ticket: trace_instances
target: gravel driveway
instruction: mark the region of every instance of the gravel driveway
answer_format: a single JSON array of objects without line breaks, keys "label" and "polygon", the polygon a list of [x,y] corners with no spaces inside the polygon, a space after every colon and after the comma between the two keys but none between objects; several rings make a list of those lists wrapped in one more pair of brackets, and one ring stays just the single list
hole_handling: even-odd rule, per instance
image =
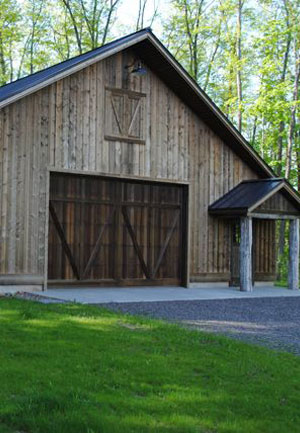
[{"label": "gravel driveway", "polygon": [[145,302],[139,303],[121,303],[99,304],[106,308],[132,314],[144,315],[149,317],[165,319],[174,322],[179,322],[187,326],[206,331],[221,334],[244,341],[262,345],[278,350],[287,351],[300,356],[300,298],[281,297],[276,298],[235,299],[198,301]]}]

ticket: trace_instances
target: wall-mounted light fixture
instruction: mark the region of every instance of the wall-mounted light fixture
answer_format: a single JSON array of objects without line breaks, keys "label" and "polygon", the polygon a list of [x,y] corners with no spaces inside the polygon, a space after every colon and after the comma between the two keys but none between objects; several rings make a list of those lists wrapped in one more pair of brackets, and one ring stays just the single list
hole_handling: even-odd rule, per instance
[{"label": "wall-mounted light fixture", "polygon": [[143,75],[147,74],[147,70],[140,60],[136,61],[135,60],[132,64],[125,66],[125,69],[127,69],[129,73],[139,76],[143,76]]}]

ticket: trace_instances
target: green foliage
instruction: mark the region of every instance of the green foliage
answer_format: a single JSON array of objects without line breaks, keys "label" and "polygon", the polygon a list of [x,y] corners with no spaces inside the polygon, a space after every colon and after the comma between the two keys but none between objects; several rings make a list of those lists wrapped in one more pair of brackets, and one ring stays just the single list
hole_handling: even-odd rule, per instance
[{"label": "green foliage", "polygon": [[[300,68],[300,0],[170,0],[170,15],[163,20],[163,40],[175,56],[221,109],[280,176],[286,175],[295,186],[300,185],[300,147],[299,78],[296,70]],[[122,0],[18,0],[0,0],[0,83],[4,83],[91,49],[106,42],[117,29],[116,13]],[[139,2],[134,13],[138,22],[145,20],[141,14],[141,5],[147,4],[145,0]],[[126,32],[136,30],[129,27]]]},{"label": "green foliage", "polygon": [[21,20],[21,12],[14,0],[0,0],[0,74],[0,85],[2,85],[13,78],[13,62],[16,46],[21,39],[22,36],[20,24]]},{"label": "green foliage", "polygon": [[118,314],[92,307],[75,304],[65,305],[46,305],[13,299],[2,299],[0,301],[0,373],[1,377],[0,398],[0,431],[4,433],[26,432],[35,433],[113,433],[160,433],[164,432],[181,433],[215,432],[222,433],[287,433],[299,431],[300,371],[299,358],[289,354],[280,353],[228,339],[185,329],[158,321]]},{"label": "green foliage", "polygon": [[111,37],[111,30],[115,20],[115,13],[121,0],[60,0],[56,1],[50,0],[0,0],[0,85],[37,71],[103,44]]},{"label": "green foliage", "polygon": [[[220,107],[230,120],[242,130],[251,143],[280,176],[288,175],[292,183],[297,186],[300,178],[298,165],[300,142],[299,135],[299,90],[295,96],[296,72],[300,57],[300,0],[265,0],[261,1],[239,0],[172,0],[174,12],[165,25],[165,39],[169,47],[174,54]],[[292,148],[292,158],[290,162],[287,158],[288,145]],[[241,80],[241,99],[238,89],[238,80]],[[293,110],[296,106],[295,123],[293,126]],[[238,50],[238,43],[241,47],[240,57]],[[193,67],[197,58],[197,70]],[[239,13],[241,24],[238,25]],[[239,117],[243,118],[240,126]],[[194,44],[197,34],[197,45]]]}]

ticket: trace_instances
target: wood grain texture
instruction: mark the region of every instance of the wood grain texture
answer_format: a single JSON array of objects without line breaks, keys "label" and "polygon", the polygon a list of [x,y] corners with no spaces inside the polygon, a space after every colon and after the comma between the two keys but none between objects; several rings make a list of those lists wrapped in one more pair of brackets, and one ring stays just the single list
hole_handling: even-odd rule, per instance
[{"label": "wood grain texture", "polygon": [[[189,218],[190,224],[189,273],[192,280],[210,280],[223,278],[230,273],[230,249],[231,229],[228,221],[208,216],[208,206],[242,180],[258,178],[256,174],[156,75],[149,69],[147,75],[139,77],[129,73],[125,67],[137,58],[131,50],[126,50],[57,82],[2,109],[0,115],[0,274],[32,274],[43,275],[44,265],[48,247],[44,235],[47,213],[47,170],[68,170],[75,172],[140,178],[155,181],[159,180],[177,183],[189,183]],[[106,139],[105,123],[106,115],[112,121],[105,108],[106,99],[106,89],[120,89],[128,96],[138,96],[144,101],[138,115],[133,120],[135,103],[132,103],[131,120],[127,123],[133,136],[132,140]],[[273,240],[273,231],[265,225],[263,239],[270,254]],[[265,258],[270,273],[274,266],[273,255]],[[143,131],[143,144],[134,141],[139,133],[141,127]],[[154,224],[158,223],[156,214],[148,216]],[[132,217],[138,221],[143,216],[141,211]],[[165,215],[166,222],[170,216]],[[109,267],[109,259],[105,265]]]},{"label": "wood grain texture", "polygon": [[252,212],[261,213],[281,214],[280,213],[287,215],[291,214],[292,215],[298,215],[299,213],[298,209],[285,197],[283,192],[279,191],[273,195],[263,203]]},{"label": "wood grain texture", "polygon": [[[124,285],[129,281],[140,280],[141,284],[152,282],[156,284],[172,280],[174,284],[184,284],[186,266],[185,262],[184,213],[184,194],[186,187],[179,185],[145,183],[112,179],[96,176],[83,176],[60,174],[51,174],[50,179],[50,228],[49,232],[48,275],[50,281],[97,281],[104,284],[108,280],[115,280],[115,284]],[[149,215],[151,214],[156,223],[152,225]],[[111,263],[107,266],[107,257]]]},{"label": "wood grain texture", "polygon": [[289,261],[288,284],[288,288],[291,290],[299,290],[299,219],[290,221],[289,234]]},{"label": "wood grain texture", "polygon": [[252,239],[253,241],[252,232],[252,218],[248,217],[241,217],[241,229],[240,252],[240,290],[249,292],[253,290],[252,277]]}]

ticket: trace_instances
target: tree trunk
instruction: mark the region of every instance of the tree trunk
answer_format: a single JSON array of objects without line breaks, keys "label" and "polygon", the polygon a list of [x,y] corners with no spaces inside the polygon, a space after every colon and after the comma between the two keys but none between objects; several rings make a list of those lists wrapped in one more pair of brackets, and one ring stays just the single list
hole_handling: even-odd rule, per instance
[{"label": "tree trunk", "polygon": [[283,137],[282,135],[285,129],[285,122],[283,121],[281,121],[279,127],[279,135],[277,143],[278,147],[278,163],[279,163],[276,171],[278,176],[282,176],[282,167],[283,149]]},{"label": "tree trunk", "polygon": [[238,102],[237,125],[238,129],[241,133],[242,129],[242,89],[241,66],[241,62],[242,54],[241,43],[242,21],[242,12],[243,4],[242,0],[239,0],[238,3],[237,24],[236,37],[236,45],[237,67],[237,72],[236,76],[237,84],[237,98]]},{"label": "tree trunk", "polygon": [[252,146],[254,146],[256,138],[257,124],[257,116],[255,116],[253,124],[252,132],[251,141]]},{"label": "tree trunk", "polygon": [[69,14],[73,27],[75,34],[77,44],[79,52],[79,54],[82,54],[82,46],[81,39],[77,23],[71,7],[69,0],[62,0]]},{"label": "tree trunk", "polygon": [[203,88],[204,91],[206,92],[210,79],[211,72],[214,61],[218,51],[220,45],[221,35],[221,19],[220,19],[217,36],[217,40],[214,48],[208,65],[207,70],[205,81]]},{"label": "tree trunk", "polygon": [[199,58],[198,47],[199,27],[203,4],[204,4],[204,0],[200,0],[195,14],[193,15],[191,11],[191,7],[188,0],[184,0],[184,15],[185,19],[186,33],[188,37],[189,43],[188,42],[189,47],[190,57],[190,73],[197,82],[198,77],[199,67]]},{"label": "tree trunk", "polygon": [[286,164],[285,177],[289,179],[292,163],[292,155],[293,145],[295,130],[296,121],[297,103],[299,90],[300,70],[300,58],[299,53],[296,58],[295,75],[294,83],[293,98],[293,103],[292,107],[289,127],[288,140]]},{"label": "tree trunk", "polygon": [[144,26],[145,10],[147,3],[148,0],[139,0],[138,14],[136,24],[136,31],[137,31],[143,28]]},{"label": "tree trunk", "polygon": [[0,32],[0,58],[1,76],[1,81],[0,79],[1,84],[5,84],[6,82],[7,67],[6,66],[5,58],[3,50],[3,45],[2,32]]},{"label": "tree trunk", "polygon": [[[290,121],[289,125],[288,140],[286,159],[285,179],[289,179],[292,166],[292,155],[294,138],[296,121],[297,103],[299,90],[300,70],[300,60],[299,53],[296,53],[296,57],[295,62],[296,62],[295,69],[294,87],[293,94],[293,105],[292,105]],[[284,250],[285,238],[285,227],[286,225],[283,219],[280,226],[279,243],[279,255],[283,254]]]},{"label": "tree trunk", "polygon": [[[285,128],[285,122],[281,121],[279,125],[279,135],[277,145],[278,143],[278,160],[279,164],[277,170],[277,172],[278,176],[282,176],[282,170],[283,148],[283,135]],[[291,42],[291,33],[292,32],[288,31],[286,47],[282,72],[281,79],[281,81],[283,84],[286,78],[286,73],[287,69],[290,50]],[[287,29],[289,30],[290,25],[289,20],[289,14],[288,9],[286,9],[287,19],[286,17]]]},{"label": "tree trunk", "polygon": [[299,193],[300,190],[300,152],[298,149],[297,154],[297,187]]},{"label": "tree trunk", "polygon": [[110,3],[110,7],[107,18],[106,22],[102,39],[102,45],[104,45],[106,41],[108,34],[109,28],[111,23],[112,15],[116,7],[120,0],[114,0],[116,1],[111,0]]}]

